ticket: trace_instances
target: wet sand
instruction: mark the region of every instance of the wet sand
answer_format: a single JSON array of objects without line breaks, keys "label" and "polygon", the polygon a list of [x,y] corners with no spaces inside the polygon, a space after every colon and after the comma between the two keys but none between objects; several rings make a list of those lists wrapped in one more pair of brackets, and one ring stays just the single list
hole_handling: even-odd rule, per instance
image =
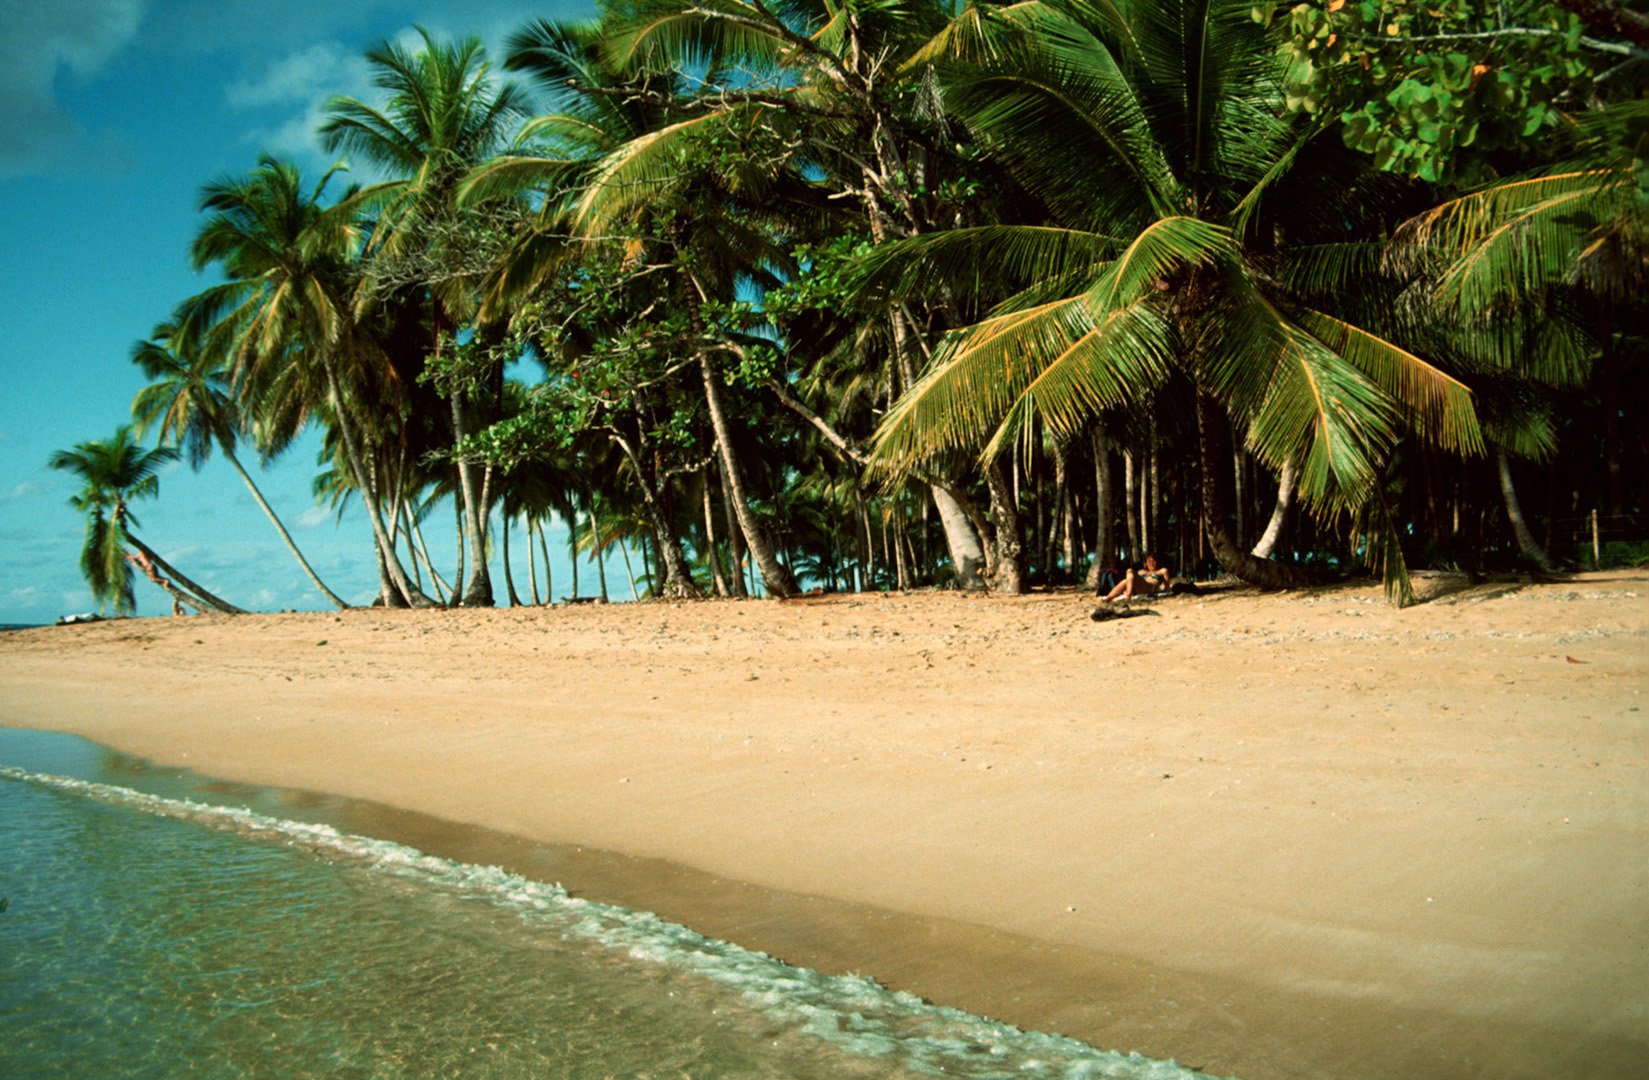
[{"label": "wet sand", "polygon": [[1649,1076],[1649,754],[1642,700],[1649,688],[1649,574],[1621,572],[1548,585],[1423,581],[1430,602],[1398,612],[1367,585],[1265,596],[1242,590],[1156,601],[1149,616],[1095,624],[1092,598],[1064,592],[1014,599],[948,594],[446,612],[387,611],[134,620],[0,633],[0,724],[72,732],[133,755],[237,782],[331,793],[383,805],[357,830],[537,873],[588,897],[640,908],[813,968],[861,972],[943,1004],[1244,1079]]}]

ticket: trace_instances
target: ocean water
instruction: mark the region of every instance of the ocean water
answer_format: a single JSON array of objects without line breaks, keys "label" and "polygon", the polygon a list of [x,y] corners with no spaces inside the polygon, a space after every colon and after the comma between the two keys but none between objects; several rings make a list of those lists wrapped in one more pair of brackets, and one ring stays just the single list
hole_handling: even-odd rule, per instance
[{"label": "ocean water", "polygon": [[0,1076],[10,1080],[291,1077],[364,1078],[886,1078],[890,1077],[1191,1079],[1200,1075],[1166,1062],[1098,1050],[1064,1037],[1026,1032],[890,991],[867,979],[806,971],[642,913],[572,897],[557,886],[268,813],[242,799],[185,797],[152,780],[133,788],[134,761],[68,736],[0,730]]}]

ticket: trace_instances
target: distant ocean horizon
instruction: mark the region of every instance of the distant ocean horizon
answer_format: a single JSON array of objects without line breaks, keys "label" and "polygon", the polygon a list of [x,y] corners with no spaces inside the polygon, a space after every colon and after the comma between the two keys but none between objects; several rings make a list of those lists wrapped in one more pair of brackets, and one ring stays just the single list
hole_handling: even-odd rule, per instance
[{"label": "distant ocean horizon", "polygon": [[1195,1080],[1201,1075],[1168,1062],[1103,1051],[1062,1036],[1027,1032],[885,989],[866,977],[820,975],[649,915],[577,898],[557,886],[268,812],[302,800],[156,767],[72,736],[0,728],[0,899],[0,1075],[16,1080],[273,1075],[376,1078],[461,1075],[471,1077],[899,1078],[917,1076]]}]

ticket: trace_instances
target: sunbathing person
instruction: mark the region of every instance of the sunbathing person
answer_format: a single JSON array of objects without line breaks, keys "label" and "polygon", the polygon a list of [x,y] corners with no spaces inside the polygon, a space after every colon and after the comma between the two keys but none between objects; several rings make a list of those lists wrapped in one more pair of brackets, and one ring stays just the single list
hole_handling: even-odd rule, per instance
[{"label": "sunbathing person", "polygon": [[1107,595],[1101,598],[1104,603],[1120,598],[1128,600],[1137,595],[1146,596],[1168,591],[1172,584],[1171,574],[1166,568],[1159,565],[1153,554],[1148,554],[1145,559],[1145,565],[1143,570],[1128,569],[1124,580]]}]

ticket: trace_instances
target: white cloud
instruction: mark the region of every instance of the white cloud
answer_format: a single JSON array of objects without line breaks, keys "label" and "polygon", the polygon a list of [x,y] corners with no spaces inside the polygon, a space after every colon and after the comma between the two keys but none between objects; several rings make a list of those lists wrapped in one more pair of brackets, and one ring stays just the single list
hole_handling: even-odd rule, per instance
[{"label": "white cloud", "polygon": [[42,490],[38,486],[28,482],[20,482],[8,490],[0,491],[0,501],[4,501],[24,498],[38,493]]},{"label": "white cloud", "polygon": [[333,515],[329,509],[317,506],[306,508],[299,516],[298,523],[303,529],[313,529],[330,520]]},{"label": "white cloud", "polygon": [[284,106],[297,102],[306,103],[344,92],[352,92],[368,83],[368,65],[361,53],[334,41],[324,41],[276,60],[256,79],[243,78],[225,88],[228,102],[236,107]]},{"label": "white cloud", "polygon": [[0,0],[0,88],[0,176],[34,173],[47,169],[88,148],[82,127],[57,103],[53,83],[63,69],[80,78],[91,76],[135,38],[148,4],[141,0]]}]

